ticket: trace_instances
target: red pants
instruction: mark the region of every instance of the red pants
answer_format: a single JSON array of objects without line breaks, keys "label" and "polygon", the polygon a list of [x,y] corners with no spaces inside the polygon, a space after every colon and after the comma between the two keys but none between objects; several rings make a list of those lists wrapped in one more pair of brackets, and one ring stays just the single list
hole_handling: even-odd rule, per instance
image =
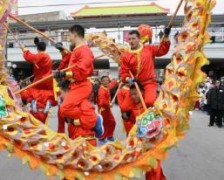
[{"label": "red pants", "polygon": [[77,117],[74,117],[74,108],[76,108],[76,106],[79,106],[81,102],[85,99],[88,99],[92,91],[92,85],[90,81],[88,80],[87,80],[80,83],[72,83],[69,90],[65,95],[63,102],[60,107],[60,116],[62,117],[66,117],[71,119],[75,119]]},{"label": "red pants", "polygon": [[[96,115],[94,110],[95,109],[90,107],[90,103],[88,99],[92,91],[92,86],[91,81],[87,80],[80,83],[72,83],[69,88],[69,90],[65,95],[62,103],[59,109],[58,116],[59,125],[58,126],[58,132],[60,133],[64,133],[65,131],[65,118],[83,120],[82,125],[83,126],[76,126],[72,124],[69,124],[68,130],[69,134],[69,138],[74,139],[80,137],[88,138],[90,137],[94,137],[95,133],[92,128],[93,128],[96,122]],[[92,145],[96,146],[96,140],[94,139],[89,140],[89,141]],[[88,101],[89,103],[85,102]],[[86,122],[87,124],[84,123]]]},{"label": "red pants", "polygon": [[[83,129],[80,127],[75,127],[74,125],[70,124],[69,123],[68,130],[69,138],[73,139],[73,140],[78,137],[77,135],[83,134]],[[65,118],[64,118],[60,116],[60,112],[58,109],[58,133],[65,133]],[[90,140],[87,141],[91,144],[91,145],[96,146],[97,144],[96,140],[94,139]],[[92,134],[89,137],[94,137],[94,131],[93,133],[89,131],[86,129],[87,134]],[[80,136],[82,137],[86,138],[84,136]],[[89,136],[85,136],[87,137]]]},{"label": "red pants", "polygon": [[[86,136],[82,135],[78,136],[76,135],[79,134],[80,130],[81,132],[83,131],[82,127],[77,127],[71,124],[69,124],[68,128],[69,138],[73,139],[73,140],[79,137],[87,138],[88,142],[92,145],[95,146],[97,145],[97,142],[95,138],[94,137],[94,132],[92,132],[92,135]],[[91,137],[94,139],[89,139],[88,141],[88,138],[92,138]],[[89,135],[89,131],[85,131],[88,133]]]},{"label": "red pants", "polygon": [[124,126],[126,133],[127,137],[129,133],[133,126],[134,126],[136,121],[135,118],[133,114],[130,114],[132,115],[128,118],[130,119],[124,120],[123,121]]},{"label": "red pants", "polygon": [[149,180],[166,180],[166,178],[163,173],[162,166],[161,168],[161,163],[159,160],[158,163],[157,169],[153,170],[155,169],[153,169],[150,171],[146,173],[146,178],[144,179]]},{"label": "red pants", "polygon": [[[54,97],[53,90],[39,89],[33,88],[29,88],[21,93],[21,96],[22,100],[25,100],[30,103],[33,99],[34,100],[37,102],[37,109],[41,109],[43,110],[46,106],[48,100],[51,104],[53,106],[57,105],[57,103],[54,99]],[[36,113],[32,112],[32,109],[30,112],[34,117],[40,121],[45,124],[48,116],[48,114],[44,114],[43,111],[39,111]]]},{"label": "red pants", "polygon": [[[153,105],[157,97],[156,88],[156,83],[150,83],[152,84],[148,83],[150,84],[146,84],[142,87],[144,87],[144,92],[143,97],[145,102],[148,108],[149,107],[153,106]],[[131,110],[132,110],[132,109],[135,105],[133,101],[132,102],[131,94],[128,94],[130,95],[125,98],[121,109],[122,109],[123,113],[124,112]]]},{"label": "red pants", "polygon": [[135,123],[132,122],[128,120],[123,120],[125,130],[127,137],[130,131],[134,125]]},{"label": "red pants", "polygon": [[144,89],[144,94],[143,96],[147,107],[149,107],[153,106],[154,103],[157,97],[156,88],[157,88],[157,84],[153,82],[154,83],[148,83],[143,85]]},{"label": "red pants", "polygon": [[60,109],[59,107],[58,110],[58,131],[56,132],[61,133],[65,133],[65,118],[61,116]]},{"label": "red pants", "polygon": [[31,88],[30,88],[26,90],[22,92],[21,91],[21,96],[22,100],[26,100],[29,104],[32,100],[36,100],[37,102],[38,109],[39,108],[44,108],[48,100],[50,102],[52,106],[56,106],[57,105],[57,101],[55,101],[53,89],[52,90]]},{"label": "red pants", "polygon": [[33,113],[32,110],[30,112],[36,119],[40,121],[44,124],[46,123],[46,120],[48,116],[48,114],[45,114],[41,111],[36,112],[38,113]]},{"label": "red pants", "polygon": [[112,138],[114,136],[114,132],[116,124],[114,117],[110,109],[109,110],[105,110],[101,112],[101,114],[103,118],[104,133],[102,137],[100,139]]}]

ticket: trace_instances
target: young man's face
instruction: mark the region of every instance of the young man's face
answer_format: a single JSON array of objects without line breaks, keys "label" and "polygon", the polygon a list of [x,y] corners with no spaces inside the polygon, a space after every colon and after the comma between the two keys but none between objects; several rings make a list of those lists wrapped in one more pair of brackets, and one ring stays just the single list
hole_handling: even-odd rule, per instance
[{"label": "young man's face", "polygon": [[141,101],[138,93],[136,89],[132,89],[130,90],[131,96],[131,97],[133,101],[135,104],[139,104]]},{"label": "young man's face", "polygon": [[110,82],[109,78],[108,77],[104,77],[101,81],[101,82],[104,87],[108,87],[108,86]]},{"label": "young man's face", "polygon": [[77,34],[75,32],[71,33],[73,32],[69,32],[69,39],[71,43],[71,46],[73,47],[77,46],[76,45]]},{"label": "young man's face", "polygon": [[140,40],[136,34],[129,34],[129,44],[132,50],[134,50],[138,49],[140,41]]}]

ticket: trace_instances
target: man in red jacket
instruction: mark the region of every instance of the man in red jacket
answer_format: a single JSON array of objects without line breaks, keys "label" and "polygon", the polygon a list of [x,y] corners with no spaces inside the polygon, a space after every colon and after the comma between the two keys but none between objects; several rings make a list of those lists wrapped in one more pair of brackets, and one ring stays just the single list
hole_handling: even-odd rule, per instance
[{"label": "man in red jacket", "polygon": [[[49,110],[51,106],[55,106],[57,103],[55,100],[54,96],[53,87],[53,80],[49,79],[33,87],[28,89],[22,93],[21,94],[23,100],[26,100],[31,103],[31,114],[39,120],[44,123],[45,123],[48,113]],[[43,78],[51,74],[52,74],[52,67],[53,65],[51,57],[45,52],[46,50],[46,43],[44,42],[39,42],[39,38],[35,38],[34,42],[36,43],[38,53],[36,54],[31,53],[30,51],[24,48],[23,51],[23,56],[26,61],[33,64],[33,68],[34,82],[38,81]]]},{"label": "man in red jacket", "polygon": [[123,84],[119,90],[118,91],[117,98],[118,104],[120,108],[123,122],[125,131],[127,136],[134,125],[135,123],[135,116],[134,118],[132,111],[131,113],[131,108],[129,109],[125,108],[126,102],[125,100],[130,97],[130,86],[126,84]]},{"label": "man in red jacket", "polygon": [[[69,129],[69,133],[74,138],[80,137],[84,137],[92,140],[89,142],[94,145],[96,144],[91,142],[94,137],[94,127],[97,123],[97,116],[94,109],[89,101],[89,97],[92,91],[92,84],[88,78],[92,75],[93,71],[93,65],[94,57],[89,47],[85,43],[84,34],[85,36],[85,31],[83,27],[79,25],[73,25],[70,30],[70,36],[71,46],[75,47],[71,53],[65,53],[63,57],[63,64],[60,65],[59,69],[72,66],[73,67],[66,71],[67,72],[57,71],[53,74],[56,79],[66,79],[70,81],[68,88],[68,90],[65,95],[62,103],[59,110],[59,117],[68,119],[69,124],[72,124]],[[56,48],[63,52],[64,48],[60,44],[56,44]],[[78,117],[77,112],[81,112]]]},{"label": "man in red jacket", "polygon": [[102,137],[100,139],[100,143],[103,144],[107,142],[108,141],[114,141],[114,132],[116,124],[115,120],[110,107],[110,91],[109,86],[110,80],[108,76],[103,76],[101,79],[101,84],[102,84],[99,89],[98,94],[97,105],[98,103],[99,112],[102,116],[103,117],[104,133]]},{"label": "man in red jacket", "polygon": [[[156,88],[157,84],[155,72],[154,63],[155,57],[157,57],[165,55],[169,50],[170,46],[170,42],[168,38],[170,32],[170,28],[166,28],[164,33],[165,35],[159,45],[142,45],[140,42],[140,34],[139,32],[134,30],[129,33],[129,40],[130,48],[129,52],[125,53],[121,58],[120,74],[121,78],[124,83],[129,83],[133,84],[134,81],[137,81],[141,83],[144,87],[144,92],[145,92],[143,96],[147,106],[153,106],[154,102],[156,99]],[[132,73],[134,77],[135,78],[132,78],[130,73]]]},{"label": "man in red jacket", "polygon": [[[136,117],[140,115],[145,111],[142,104],[137,90],[134,84],[130,86],[130,92],[133,103],[134,102],[132,106],[131,107],[131,112],[134,116],[135,120],[136,118]],[[146,173],[145,179],[148,180],[165,180],[166,178],[163,173],[162,166],[161,168],[161,163],[162,162],[158,161],[158,165],[156,169],[152,169],[152,170]],[[144,93],[144,87],[140,84],[139,83],[139,87],[143,96]],[[125,101],[124,99],[124,103],[126,103]]]}]

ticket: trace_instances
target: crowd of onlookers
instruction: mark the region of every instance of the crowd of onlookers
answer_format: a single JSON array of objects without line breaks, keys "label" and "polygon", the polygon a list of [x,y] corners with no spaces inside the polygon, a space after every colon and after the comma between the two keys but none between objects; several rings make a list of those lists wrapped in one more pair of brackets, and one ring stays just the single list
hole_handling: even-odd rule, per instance
[{"label": "crowd of onlookers", "polygon": [[214,124],[221,128],[222,126],[222,122],[224,118],[224,83],[223,79],[217,80],[212,80],[212,79],[208,77],[204,83],[200,84],[198,90],[200,98],[199,99],[198,103],[196,103],[196,108],[200,109],[200,110],[204,111],[210,115],[210,119],[209,126],[214,126]]}]

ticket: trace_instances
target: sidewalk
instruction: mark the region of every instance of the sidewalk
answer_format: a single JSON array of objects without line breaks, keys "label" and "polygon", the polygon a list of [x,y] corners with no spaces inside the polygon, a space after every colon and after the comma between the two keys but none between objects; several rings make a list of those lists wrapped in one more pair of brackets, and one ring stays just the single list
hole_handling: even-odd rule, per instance
[{"label": "sidewalk", "polygon": [[168,159],[163,163],[164,172],[168,180],[224,180],[224,128],[212,127],[208,127],[209,116],[204,113],[200,111],[193,111],[191,118],[191,129],[187,133],[186,137],[180,141],[177,148],[173,148],[169,153]]}]

